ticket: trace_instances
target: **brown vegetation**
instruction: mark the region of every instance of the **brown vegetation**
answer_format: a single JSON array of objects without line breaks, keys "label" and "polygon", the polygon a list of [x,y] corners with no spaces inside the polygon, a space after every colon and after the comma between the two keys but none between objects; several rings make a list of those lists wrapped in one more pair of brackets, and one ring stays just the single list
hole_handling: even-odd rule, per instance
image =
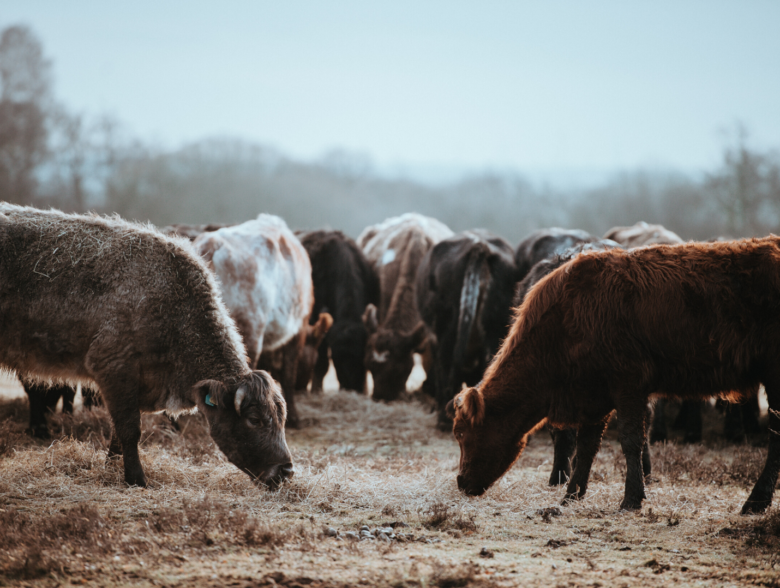
[{"label": "brown vegetation", "polygon": [[[54,441],[48,444],[23,434],[27,416],[24,401],[0,402],[2,437],[7,447],[0,464],[0,585],[52,586],[61,583],[96,585],[243,586],[429,586],[670,585],[771,584],[778,581],[780,534],[776,508],[764,517],[740,517],[735,508],[746,496],[752,468],[760,468],[765,450],[746,446],[681,447],[671,444],[652,447],[656,469],[644,510],[637,514],[619,513],[624,461],[611,431],[595,464],[589,495],[578,504],[558,508],[564,490],[546,486],[553,449],[545,433],[534,436],[519,463],[481,499],[468,499],[455,489],[458,448],[451,436],[435,431],[436,414],[416,403],[378,404],[356,394],[332,392],[300,399],[299,410],[313,425],[287,434],[296,465],[296,476],[277,493],[258,490],[247,477],[227,463],[212,441],[199,414],[180,418],[178,433],[163,416],[144,415],[141,456],[153,482],[147,490],[122,488],[120,464],[105,459],[109,439],[104,408],[51,417]],[[404,523],[411,542],[346,539],[344,532]],[[337,529],[342,539],[327,536],[328,527]]]}]

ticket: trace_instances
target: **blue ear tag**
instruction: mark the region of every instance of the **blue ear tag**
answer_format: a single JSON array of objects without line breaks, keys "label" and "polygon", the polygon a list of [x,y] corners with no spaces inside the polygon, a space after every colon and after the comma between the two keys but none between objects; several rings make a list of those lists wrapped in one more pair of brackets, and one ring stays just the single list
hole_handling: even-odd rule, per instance
[{"label": "blue ear tag", "polygon": [[205,398],[205,402],[207,406],[216,407],[217,405],[213,402],[211,397],[211,393],[209,393]]}]

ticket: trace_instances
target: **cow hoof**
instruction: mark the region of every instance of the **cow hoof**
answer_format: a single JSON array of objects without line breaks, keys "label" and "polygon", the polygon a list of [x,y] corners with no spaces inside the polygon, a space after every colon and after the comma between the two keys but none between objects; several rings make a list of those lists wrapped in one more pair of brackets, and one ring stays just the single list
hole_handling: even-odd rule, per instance
[{"label": "cow hoof", "polygon": [[638,500],[630,500],[626,497],[622,502],[620,506],[620,511],[637,511],[641,510],[641,500],[637,501]]},{"label": "cow hoof", "polygon": [[749,499],[744,505],[741,511],[741,515],[758,514],[763,513],[768,509],[771,504],[771,500],[751,500]]},{"label": "cow hoof", "polygon": [[562,506],[567,506],[579,501],[581,498],[580,494],[575,493],[571,494],[566,494],[561,503]]},{"label": "cow hoof", "polygon": [[136,474],[125,473],[125,480],[126,484],[130,487],[147,488],[147,482],[144,474],[141,472]]},{"label": "cow hoof", "polygon": [[26,433],[36,438],[41,439],[47,440],[51,439],[51,435],[46,425],[39,425],[26,430]]}]

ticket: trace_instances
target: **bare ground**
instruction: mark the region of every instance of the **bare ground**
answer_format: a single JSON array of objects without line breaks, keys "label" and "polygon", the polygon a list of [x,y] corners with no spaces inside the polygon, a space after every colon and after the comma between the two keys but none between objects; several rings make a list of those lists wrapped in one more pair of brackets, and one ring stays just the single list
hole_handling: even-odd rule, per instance
[{"label": "bare ground", "polygon": [[[547,486],[553,448],[546,433],[537,434],[516,466],[482,498],[465,498],[454,484],[459,450],[452,437],[434,430],[435,417],[417,401],[383,405],[344,391],[300,399],[299,409],[309,426],[286,434],[297,468],[294,480],[275,493],[258,489],[218,453],[198,415],[181,418],[179,433],[161,416],[144,416],[142,460],[152,487],[144,490],[124,488],[120,461],[105,462],[110,428],[104,409],[53,416],[54,441],[34,441],[24,434],[28,407],[16,384],[3,380],[0,387],[0,496],[0,585],[58,586],[63,584],[165,586],[384,586],[688,586],[780,586],[780,516],[776,507],[766,516],[740,517],[739,510],[762,465],[766,450],[748,445],[724,446],[711,439],[706,446],[655,445],[652,452],[654,471],[645,506],[639,514],[618,512],[623,488],[624,461],[614,438],[608,438],[597,459],[587,497],[577,505],[559,507],[564,490]],[[372,530],[390,525],[401,540],[354,540],[344,535],[366,525]],[[335,529],[342,538],[328,537],[328,528]]]}]

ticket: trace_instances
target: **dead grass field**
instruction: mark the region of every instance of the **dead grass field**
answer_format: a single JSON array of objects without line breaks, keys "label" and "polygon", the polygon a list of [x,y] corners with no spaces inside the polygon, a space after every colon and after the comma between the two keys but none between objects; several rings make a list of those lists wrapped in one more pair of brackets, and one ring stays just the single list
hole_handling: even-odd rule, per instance
[{"label": "dead grass field", "polygon": [[[94,585],[183,586],[349,586],[353,585],[462,587],[467,586],[780,586],[780,516],[776,507],[766,516],[741,517],[738,512],[763,462],[765,449],[745,446],[655,446],[652,452],[654,471],[645,506],[638,514],[618,512],[623,486],[624,460],[612,435],[597,458],[587,498],[577,505],[559,507],[563,491],[546,486],[553,451],[547,433],[536,434],[518,465],[482,498],[466,498],[456,490],[457,443],[434,429],[435,416],[418,402],[382,405],[348,392],[336,392],[300,399],[299,410],[310,426],[286,435],[295,460],[296,478],[276,493],[257,489],[219,454],[197,415],[181,418],[178,433],[160,416],[144,416],[142,459],[151,487],[145,490],[123,488],[120,462],[105,462],[109,428],[104,410],[53,417],[54,441],[41,443],[24,435],[28,408],[15,383],[3,381],[0,402],[0,586]],[[404,541],[356,540],[344,537],[366,524],[371,530],[391,524]],[[338,531],[342,538],[328,537],[328,527]]]}]

